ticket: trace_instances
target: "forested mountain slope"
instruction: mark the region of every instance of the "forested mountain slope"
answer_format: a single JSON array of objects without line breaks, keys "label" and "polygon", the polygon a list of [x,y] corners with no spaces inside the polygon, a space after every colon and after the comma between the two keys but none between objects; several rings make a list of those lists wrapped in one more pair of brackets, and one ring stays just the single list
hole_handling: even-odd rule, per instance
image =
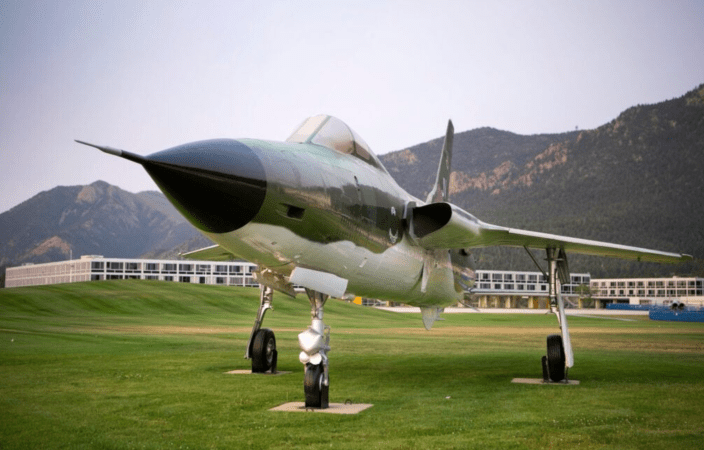
[{"label": "forested mountain slope", "polygon": [[[596,129],[552,135],[523,136],[488,128],[483,128],[456,134],[454,147],[451,200],[483,220],[501,225],[692,254],[698,258],[704,257],[704,84],[682,97],[653,105],[638,105],[625,111],[614,120]],[[423,198],[434,180],[442,138],[382,156],[382,161],[402,187]],[[571,257],[572,270],[591,271],[594,276],[643,275],[702,270],[695,263],[677,267],[631,263],[599,258]],[[531,268],[532,264],[522,251],[482,250],[477,252],[480,268]]]}]

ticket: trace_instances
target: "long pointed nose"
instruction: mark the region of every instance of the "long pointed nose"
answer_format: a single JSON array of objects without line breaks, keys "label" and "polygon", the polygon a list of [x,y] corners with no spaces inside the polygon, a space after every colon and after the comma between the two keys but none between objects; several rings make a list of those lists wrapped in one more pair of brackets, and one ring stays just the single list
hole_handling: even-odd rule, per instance
[{"label": "long pointed nose", "polygon": [[222,139],[196,142],[179,146],[150,155],[141,162],[148,173],[173,204],[189,222],[202,231],[216,233],[224,233],[238,229],[250,222],[258,213],[264,201],[267,184],[264,168],[260,159],[251,148],[235,140]]}]

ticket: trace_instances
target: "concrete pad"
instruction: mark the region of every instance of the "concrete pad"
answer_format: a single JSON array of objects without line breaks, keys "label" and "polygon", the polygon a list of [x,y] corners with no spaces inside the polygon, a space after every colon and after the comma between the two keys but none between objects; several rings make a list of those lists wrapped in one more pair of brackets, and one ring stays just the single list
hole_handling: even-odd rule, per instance
[{"label": "concrete pad", "polygon": [[310,412],[336,414],[356,414],[373,406],[373,404],[354,404],[330,403],[328,408],[324,409],[314,408],[305,408],[305,402],[289,402],[273,408],[269,410],[272,411],[301,412]]},{"label": "concrete pad", "polygon": [[521,384],[528,384],[551,385],[579,385],[581,381],[575,380],[569,380],[566,382],[546,382],[541,378],[515,378],[510,382]]},{"label": "concrete pad", "polygon": [[259,373],[254,373],[249,369],[245,369],[243,370],[234,370],[226,372],[225,373],[225,374],[248,375],[263,375],[276,376],[293,373],[290,371],[276,371],[278,372],[272,374],[271,372]]}]

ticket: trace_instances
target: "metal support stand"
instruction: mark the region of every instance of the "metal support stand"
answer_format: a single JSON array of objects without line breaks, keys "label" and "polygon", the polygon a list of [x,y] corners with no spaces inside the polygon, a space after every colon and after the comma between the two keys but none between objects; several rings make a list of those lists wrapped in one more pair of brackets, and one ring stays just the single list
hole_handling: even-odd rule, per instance
[{"label": "metal support stand", "polygon": [[304,406],[315,408],[329,408],[329,362],[327,354],[330,350],[330,327],[325,325],[323,321],[324,306],[329,296],[306,288],[311,306],[311,324],[306,331],[300,333],[298,337],[301,350],[299,358],[306,368],[304,386],[306,402]]},{"label": "metal support stand", "polygon": [[260,284],[260,304],[255,322],[253,326],[247,346],[244,358],[247,359],[251,359],[252,355],[252,347],[256,333],[260,330],[266,311],[273,308],[272,304],[273,296],[273,289],[262,284]]}]

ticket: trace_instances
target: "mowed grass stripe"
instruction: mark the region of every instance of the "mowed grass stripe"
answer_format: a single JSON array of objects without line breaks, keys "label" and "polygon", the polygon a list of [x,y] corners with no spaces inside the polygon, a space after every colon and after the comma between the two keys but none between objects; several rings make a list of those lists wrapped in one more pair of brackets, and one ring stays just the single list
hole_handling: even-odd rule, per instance
[{"label": "mowed grass stripe", "polygon": [[228,370],[249,367],[242,356],[258,304],[258,290],[139,281],[112,281],[0,290],[0,448],[488,448],[700,448],[704,433],[703,328],[702,324],[632,321],[569,317],[577,361],[569,376],[582,382],[579,386],[531,386],[510,384],[512,377],[540,377],[539,359],[545,351],[545,334],[558,331],[554,316],[475,314],[446,314],[429,333],[423,329],[419,315],[389,313],[330,299],[324,319],[332,327],[331,400],[372,403],[376,406],[356,416],[340,416],[271,412],[267,409],[285,402],[302,400],[303,369],[298,360],[297,334],[308,326],[310,318],[308,300],[277,295],[264,324],[276,331],[280,368],[294,373],[278,377],[225,375]]}]

